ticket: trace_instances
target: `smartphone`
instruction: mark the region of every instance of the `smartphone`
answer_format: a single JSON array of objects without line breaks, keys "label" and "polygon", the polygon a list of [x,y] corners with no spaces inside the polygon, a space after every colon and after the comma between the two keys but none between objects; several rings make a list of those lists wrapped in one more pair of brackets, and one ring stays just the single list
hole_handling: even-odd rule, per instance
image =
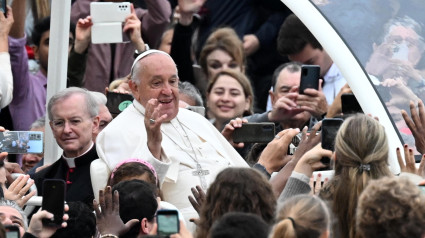
[{"label": "smartphone", "polygon": [[14,225],[6,225],[5,227],[4,225],[6,232],[6,238],[18,238],[22,237],[20,235],[20,231],[18,226]]},{"label": "smartphone", "polygon": [[245,143],[267,143],[273,140],[275,136],[275,124],[270,122],[265,122],[261,123],[245,123],[241,125],[243,126],[239,128],[235,128],[233,135],[233,141],[236,143],[244,142]]},{"label": "smartphone", "polygon": [[[344,121],[340,118],[331,118],[327,119],[323,119],[321,128],[321,138],[322,148],[325,149],[329,150],[334,151],[335,138],[340,127],[343,122]],[[328,165],[330,164],[330,158],[328,157],[324,157],[320,160],[323,164]]]},{"label": "smartphone", "polygon": [[355,94],[342,94],[341,97],[341,102],[342,112],[344,115],[347,114],[363,113],[362,109],[355,96],[353,95]]},{"label": "smartphone", "polygon": [[91,2],[90,7],[90,12],[92,19],[93,25],[91,31],[92,43],[96,44],[105,43],[115,43],[128,42],[129,38],[123,31],[123,27],[126,17],[131,14],[130,3],[128,2]]},{"label": "smartphone", "polygon": [[301,70],[301,77],[299,91],[300,94],[304,94],[304,90],[308,88],[312,88],[318,90],[319,88],[320,68],[320,66],[316,65],[302,65]]},{"label": "smartphone", "polygon": [[0,152],[7,152],[10,154],[24,154],[28,153],[39,154],[43,153],[43,132],[35,131],[5,131],[0,133]]},{"label": "smartphone", "polygon": [[174,234],[179,233],[180,224],[179,221],[178,214],[177,210],[158,210],[157,213],[157,234],[159,235],[163,235],[168,236]]},{"label": "smartphone", "polygon": [[65,181],[60,179],[46,179],[43,181],[42,198],[42,210],[46,210],[54,215],[54,217],[52,220],[48,219],[42,219],[43,225],[48,226],[60,227],[63,221],[65,198]]},{"label": "smartphone", "polygon": [[3,12],[4,16],[7,17],[7,6],[6,8],[7,4],[7,1],[5,0],[0,0],[0,11]]},{"label": "smartphone", "polygon": [[111,114],[115,117],[119,114],[130,105],[132,104],[133,100],[134,99],[132,95],[112,92],[107,92],[106,97],[107,97],[107,101],[106,105]]}]

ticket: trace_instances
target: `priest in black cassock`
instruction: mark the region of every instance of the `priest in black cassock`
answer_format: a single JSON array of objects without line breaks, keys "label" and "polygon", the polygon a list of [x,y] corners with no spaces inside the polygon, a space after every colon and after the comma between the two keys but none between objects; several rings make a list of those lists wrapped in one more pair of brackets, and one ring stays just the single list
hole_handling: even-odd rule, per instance
[{"label": "priest in black cassock", "polygon": [[98,158],[95,145],[92,139],[92,134],[98,130],[99,122],[98,109],[98,105],[92,95],[87,90],[79,88],[71,87],[59,92],[51,98],[48,104],[48,115],[51,128],[57,143],[63,150],[62,156],[54,163],[50,166],[36,173],[32,176],[38,189],[38,193],[42,194],[44,179],[63,179],[66,183],[66,201],[81,201],[91,206],[94,198],[90,176],[90,165],[92,161]]}]

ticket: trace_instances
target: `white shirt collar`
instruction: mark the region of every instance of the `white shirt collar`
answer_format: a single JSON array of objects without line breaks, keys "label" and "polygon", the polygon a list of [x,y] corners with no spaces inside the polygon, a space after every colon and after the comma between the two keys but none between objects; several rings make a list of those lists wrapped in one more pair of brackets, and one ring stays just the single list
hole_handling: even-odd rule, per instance
[{"label": "white shirt collar", "polygon": [[91,143],[91,144],[89,148],[83,153],[79,156],[77,157],[71,157],[69,158],[64,156],[66,155],[62,155],[62,156],[65,160],[67,163],[69,168],[73,168],[77,167],[75,165],[75,158],[76,158],[80,157],[84,155],[89,151],[91,150],[94,144],[92,140]]}]

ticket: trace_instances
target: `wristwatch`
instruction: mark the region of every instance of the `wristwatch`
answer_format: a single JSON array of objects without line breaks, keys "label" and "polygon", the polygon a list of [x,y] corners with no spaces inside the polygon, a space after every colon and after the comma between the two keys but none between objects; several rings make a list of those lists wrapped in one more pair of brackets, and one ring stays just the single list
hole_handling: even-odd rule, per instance
[{"label": "wristwatch", "polygon": [[148,44],[144,44],[145,46],[145,51],[142,51],[140,52],[136,49],[134,53],[133,57],[136,58],[142,53],[148,50],[150,50],[150,48]]}]

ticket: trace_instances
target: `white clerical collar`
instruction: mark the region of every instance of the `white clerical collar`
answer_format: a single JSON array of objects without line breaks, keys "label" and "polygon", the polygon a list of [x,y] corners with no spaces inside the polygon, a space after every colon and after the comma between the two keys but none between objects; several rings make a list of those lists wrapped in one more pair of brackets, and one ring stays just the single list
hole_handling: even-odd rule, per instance
[{"label": "white clerical collar", "polygon": [[65,160],[67,163],[69,168],[73,168],[77,167],[75,165],[75,159],[82,156],[92,149],[92,148],[94,144],[92,140],[91,143],[91,144],[89,148],[84,153],[77,157],[69,157],[71,158],[65,157],[64,153],[62,156]]},{"label": "white clerical collar", "polygon": [[332,82],[340,77],[340,72],[338,68],[334,62],[331,66],[325,75],[324,76],[325,84],[328,83],[332,83]]}]

